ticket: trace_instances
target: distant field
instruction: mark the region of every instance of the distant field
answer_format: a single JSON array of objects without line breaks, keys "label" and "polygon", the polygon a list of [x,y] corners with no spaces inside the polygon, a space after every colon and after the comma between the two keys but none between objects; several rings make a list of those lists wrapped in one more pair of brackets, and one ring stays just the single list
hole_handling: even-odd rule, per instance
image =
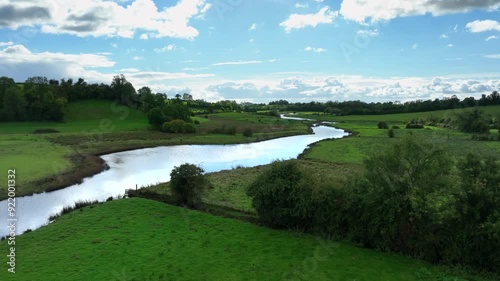
[{"label": "distant field", "polygon": [[109,101],[91,100],[73,102],[68,104],[68,111],[63,122],[16,122],[0,123],[0,134],[30,133],[38,129],[44,129],[49,128],[57,130],[63,133],[71,132],[72,133],[83,133],[93,131],[109,132],[124,131],[145,131],[149,126],[145,113],[138,110],[115,104]]},{"label": "distant field", "polygon": [[[351,137],[338,140],[329,140],[323,141],[313,146],[305,155],[305,159],[312,159],[340,163],[361,164],[363,160],[370,151],[378,150],[406,136],[411,133],[415,137],[419,137],[440,145],[450,153],[459,157],[471,153],[486,156],[494,154],[500,155],[500,141],[471,141],[471,134],[462,133],[454,130],[434,127],[427,127],[423,129],[411,130],[405,129],[406,122],[414,118],[425,118],[432,116],[443,118],[447,116],[452,116],[458,111],[452,110],[404,114],[383,115],[349,116],[316,115],[313,113],[301,114],[301,116],[339,122],[333,126],[343,129],[348,130],[358,135]],[[388,122],[389,127],[396,126],[401,128],[394,130],[395,135],[395,139],[390,139],[387,133],[388,129],[378,129],[377,124],[380,120]],[[479,108],[488,114],[496,114],[500,113],[500,106],[492,106]]]},{"label": "distant field", "polygon": [[[424,262],[400,256],[355,247],[348,244],[320,240],[316,237],[289,231],[274,230],[231,219],[227,219],[143,199],[126,199],[88,207],[63,216],[50,225],[18,237],[16,241],[17,253],[16,275],[7,272],[5,262],[0,273],[0,280],[72,281],[87,280],[131,281],[136,280],[298,280],[346,280],[393,281],[484,280],[477,278],[464,279],[462,273],[454,273],[460,276],[451,276],[447,271]],[[9,253],[6,240],[0,242],[0,253]]]},{"label": "distant field", "polygon": [[[302,116],[306,116],[310,118],[315,118],[324,120],[328,121],[347,122],[360,122],[364,121],[369,122],[373,122],[384,121],[398,123],[405,123],[414,119],[433,117],[442,118],[451,118],[457,113],[469,110],[472,110],[472,108],[468,108],[464,109],[445,110],[425,112],[409,113],[396,114],[374,115],[358,115],[338,116],[334,116],[321,113],[316,113],[312,112],[302,113],[299,112],[298,115]],[[485,106],[483,107],[477,107],[482,111],[487,114],[494,115],[500,115],[500,106]]]}]

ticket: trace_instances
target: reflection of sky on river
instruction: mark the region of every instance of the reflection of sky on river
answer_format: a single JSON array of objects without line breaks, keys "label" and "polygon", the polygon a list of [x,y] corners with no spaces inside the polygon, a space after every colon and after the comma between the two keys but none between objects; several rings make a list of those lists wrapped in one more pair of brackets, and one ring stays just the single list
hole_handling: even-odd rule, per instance
[{"label": "reflection of sky on river", "polygon": [[[313,127],[315,134],[287,137],[255,143],[234,145],[187,145],[151,148],[116,153],[102,156],[111,168],[90,178],[85,178],[81,185],[75,185],[57,191],[18,198],[16,202],[17,232],[22,234],[27,228],[34,229],[46,223],[49,216],[59,211],[65,206],[70,205],[79,200],[104,200],[111,196],[116,196],[124,193],[126,189],[135,188],[135,185],[142,186],[168,181],[170,172],[174,167],[186,163],[192,163],[200,165],[207,173],[242,166],[248,167],[267,164],[276,159],[288,159],[297,157],[308,145],[325,138],[339,138],[347,135],[344,131],[328,127]],[[7,220],[6,208],[7,200],[0,203],[2,226]],[[0,227],[0,236],[7,235],[6,227]]]}]

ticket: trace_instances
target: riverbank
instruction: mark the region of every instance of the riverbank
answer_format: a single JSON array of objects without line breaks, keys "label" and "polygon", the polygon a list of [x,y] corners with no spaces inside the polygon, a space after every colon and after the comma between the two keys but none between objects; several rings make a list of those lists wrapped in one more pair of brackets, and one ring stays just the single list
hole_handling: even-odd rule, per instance
[{"label": "riverbank", "polygon": [[[18,181],[18,197],[56,190],[79,183],[85,178],[98,174],[106,168],[100,156],[106,154],[137,149],[163,146],[209,144],[237,144],[264,141],[284,137],[311,133],[308,124],[297,121],[282,120],[275,117],[241,113],[208,114],[207,118],[199,117],[202,121],[196,134],[171,134],[143,129],[142,130],[126,131],[131,128],[123,125],[123,129],[107,132],[100,130],[77,130],[79,122],[75,122],[75,132],[45,134],[19,133],[19,127],[5,123],[3,134],[0,134],[0,153],[6,161],[2,163],[1,168],[6,169],[17,168],[19,174]],[[218,128],[224,126],[234,126],[237,134],[231,135],[210,133],[214,128]],[[44,123],[37,125],[33,122],[24,124],[24,130],[30,131],[39,126],[46,127]],[[7,199],[6,187],[0,187],[0,200]],[[253,128],[252,136],[246,137],[242,133],[247,128]],[[84,122],[81,128],[89,128],[91,122]],[[99,128],[98,124],[102,120],[96,120],[94,124]],[[7,151],[13,151],[12,156],[6,155]]]}]

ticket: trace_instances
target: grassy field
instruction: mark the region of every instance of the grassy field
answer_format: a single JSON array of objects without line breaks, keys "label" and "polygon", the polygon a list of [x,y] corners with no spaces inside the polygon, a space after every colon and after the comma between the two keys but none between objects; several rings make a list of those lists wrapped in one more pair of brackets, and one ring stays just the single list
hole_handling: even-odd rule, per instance
[{"label": "grassy field", "polygon": [[[472,135],[449,129],[427,126],[423,129],[405,129],[406,122],[416,118],[440,117],[451,116],[460,110],[449,110],[447,111],[440,111],[404,114],[382,115],[352,116],[344,116],[318,115],[313,113],[301,114],[300,116],[311,118],[317,118],[321,120],[339,122],[333,126],[355,133],[355,135],[351,137],[338,140],[329,140],[320,142],[307,151],[304,156],[305,159],[312,159],[337,163],[361,164],[365,156],[374,150],[378,150],[410,134],[414,137],[419,137],[440,145],[450,153],[456,156],[464,156],[468,153],[483,155],[500,154],[500,142],[496,141],[487,142],[470,140]],[[390,127],[397,126],[401,128],[394,130],[395,134],[395,138],[391,140],[388,136],[388,130],[384,129],[378,129],[377,124],[380,121],[386,121]],[[490,107],[480,107],[486,114],[495,114],[500,112],[500,106],[492,106]]]},{"label": "grassy field", "polygon": [[[325,241],[313,236],[287,231],[274,230],[235,220],[227,219],[142,199],[125,199],[88,207],[63,216],[48,226],[16,238],[16,274],[7,273],[7,263],[1,263],[0,280],[72,281],[87,280],[131,281],[136,280],[318,280],[363,280],[378,281],[405,280],[409,281],[426,280],[485,280],[475,277],[465,276],[458,272],[451,274],[448,270],[436,267],[424,262],[400,256],[358,248],[347,244]],[[6,240],[0,242],[0,251],[3,255],[9,253]]]},{"label": "grassy field", "polygon": [[[82,177],[89,176],[100,171],[100,163],[97,155],[126,150],[167,145],[188,144],[224,144],[245,143],[292,135],[308,133],[308,127],[304,124],[272,117],[246,113],[223,113],[195,117],[200,123],[195,134],[169,134],[150,130],[146,115],[141,111],[114,104],[108,101],[86,100],[69,104],[64,122],[5,122],[0,124],[0,155],[2,159],[0,167],[3,171],[12,168],[17,168],[17,196],[27,195],[77,183]],[[212,129],[224,127],[236,127],[236,135],[212,134]],[[32,133],[38,129],[54,129],[61,133],[39,134]],[[0,200],[6,198],[6,185],[1,185],[0,190]],[[245,137],[242,133],[247,128],[253,129],[253,137]],[[52,179],[57,177],[57,183]]]},{"label": "grassy field", "polygon": [[[455,114],[465,111],[472,110],[471,108],[466,108],[464,109],[443,110],[437,111],[423,112],[409,113],[395,114],[373,115],[358,115],[338,116],[334,116],[315,112],[311,112],[299,113],[299,115],[304,116],[315,119],[319,119],[327,121],[348,122],[357,122],[364,121],[373,122],[384,121],[396,123],[405,123],[411,121],[412,119],[416,119],[432,117],[441,118],[453,118]],[[500,115],[500,106],[484,106],[478,108],[486,114],[496,116]]]}]

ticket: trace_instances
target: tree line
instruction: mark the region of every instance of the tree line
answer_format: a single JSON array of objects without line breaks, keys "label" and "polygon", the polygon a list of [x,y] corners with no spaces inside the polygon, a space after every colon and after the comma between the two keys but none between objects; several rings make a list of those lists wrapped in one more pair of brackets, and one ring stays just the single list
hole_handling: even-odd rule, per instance
[{"label": "tree line", "polygon": [[97,99],[115,101],[133,108],[141,109],[148,114],[148,118],[153,126],[159,128],[166,122],[179,119],[189,123],[188,115],[195,113],[203,114],[230,111],[243,111],[247,112],[268,111],[290,111],[294,112],[309,111],[322,112],[335,115],[407,113],[492,105],[500,105],[500,95],[496,90],[489,95],[484,95],[479,99],[468,97],[461,100],[454,95],[448,98],[429,100],[419,100],[402,103],[397,102],[373,103],[368,103],[361,101],[331,101],[325,102],[291,103],[285,100],[273,101],[267,104],[241,103],[226,100],[214,102],[210,102],[199,99],[194,100],[190,93],[177,94],[169,99],[165,93],[155,93],[147,86],[143,87],[138,90],[122,75],[115,75],[110,84],[87,83],[82,77],[75,81],[71,79],[55,80],[40,76],[30,77],[23,83],[16,83],[11,77],[0,77],[0,121],[39,121],[44,120],[63,121],[68,103],[80,100]]}]

